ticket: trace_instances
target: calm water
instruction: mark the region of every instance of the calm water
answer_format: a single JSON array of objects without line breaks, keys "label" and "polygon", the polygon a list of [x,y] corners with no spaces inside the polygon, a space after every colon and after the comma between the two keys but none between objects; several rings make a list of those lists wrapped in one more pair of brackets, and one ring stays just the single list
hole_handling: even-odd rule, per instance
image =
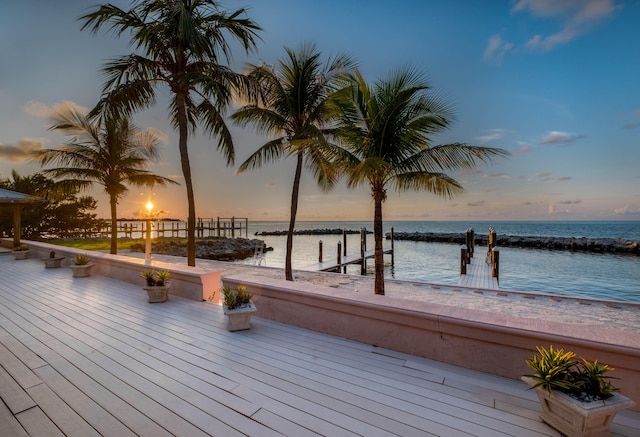
[{"label": "calm water", "polygon": [[[501,288],[517,290],[640,302],[640,257],[634,256],[501,247]],[[620,238],[640,241],[640,222],[385,222],[384,227],[385,234],[393,226],[395,232],[427,232],[448,233],[461,232],[472,226],[477,234],[487,234],[488,227],[492,226],[499,235],[548,236],[600,238]],[[395,264],[391,267],[390,256],[385,256],[386,266],[384,276],[395,279],[456,284],[458,280],[459,244],[449,244],[403,241],[395,241]],[[300,268],[318,262],[318,241],[323,239],[325,260],[336,258],[337,242],[343,240],[341,235],[295,236],[293,267]],[[275,250],[265,255],[266,266],[284,267],[286,236],[265,236],[260,238]],[[344,229],[359,230],[362,226],[372,230],[371,222],[298,222],[295,229]],[[289,224],[282,222],[249,222],[249,237],[261,231],[286,230]],[[356,254],[359,250],[359,235],[349,235],[347,240],[348,254]],[[348,272],[359,274],[360,266],[350,266]],[[373,236],[369,234],[367,244],[368,249],[373,249]],[[373,274],[371,260],[367,274]]]}]

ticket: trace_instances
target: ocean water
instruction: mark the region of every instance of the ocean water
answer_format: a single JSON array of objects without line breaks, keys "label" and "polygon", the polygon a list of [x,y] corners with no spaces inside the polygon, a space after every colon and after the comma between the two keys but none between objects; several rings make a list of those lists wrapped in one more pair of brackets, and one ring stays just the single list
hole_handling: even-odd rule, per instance
[{"label": "ocean water", "polygon": [[[504,289],[626,301],[640,302],[640,256],[501,247],[501,262],[500,287]],[[479,234],[487,234],[491,225],[499,235],[544,236],[602,238],[618,238],[640,241],[640,222],[410,222],[390,221],[384,223],[384,232],[388,233],[392,226],[395,232],[417,232],[460,233],[471,227]],[[394,241],[395,254],[393,266],[389,255],[385,255],[385,277],[403,280],[450,284],[457,284],[459,275],[459,245],[453,244],[403,241]],[[293,268],[299,270],[318,261],[318,241],[323,240],[324,261],[336,258],[338,241],[342,241],[342,235],[294,236],[294,247]],[[274,250],[266,253],[262,264],[273,267],[284,267],[286,236],[260,236]],[[339,229],[358,230],[363,227],[372,230],[372,222],[298,222],[295,230],[316,229]],[[289,224],[285,222],[249,222],[249,239],[256,232],[286,230]],[[347,254],[359,253],[359,235],[355,234],[347,237]],[[360,266],[348,266],[347,273],[360,274]],[[366,274],[373,275],[373,261],[369,260]],[[373,249],[373,235],[368,235],[367,248]],[[390,247],[389,241],[385,240],[385,249]],[[475,253],[482,252],[482,247],[477,247]]]}]

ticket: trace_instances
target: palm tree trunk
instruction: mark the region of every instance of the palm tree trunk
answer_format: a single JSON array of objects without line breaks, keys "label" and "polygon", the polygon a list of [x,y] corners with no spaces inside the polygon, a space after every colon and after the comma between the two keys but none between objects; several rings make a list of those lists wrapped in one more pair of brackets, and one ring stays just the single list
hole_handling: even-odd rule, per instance
[{"label": "palm tree trunk", "polygon": [[374,238],[375,244],[374,253],[375,273],[374,286],[375,294],[381,295],[385,295],[384,284],[384,265],[383,240],[382,202],[383,194],[376,192],[374,194]]},{"label": "palm tree trunk", "polygon": [[290,221],[287,236],[285,267],[285,278],[289,281],[293,281],[292,264],[293,232],[294,234],[295,223],[298,205],[299,190],[303,160],[303,156],[302,152],[298,152],[297,157],[297,163],[292,192],[291,203]]},{"label": "palm tree trunk", "polygon": [[112,193],[110,196],[110,203],[111,225],[111,241],[110,254],[117,254],[117,235],[118,231],[117,226],[117,199]]},{"label": "palm tree trunk", "polygon": [[194,193],[187,145],[188,137],[188,129],[185,105],[185,97],[177,92],[176,97],[177,114],[179,130],[179,147],[182,169],[187,193],[188,207],[187,230],[187,266],[195,266],[195,224],[196,222]]}]

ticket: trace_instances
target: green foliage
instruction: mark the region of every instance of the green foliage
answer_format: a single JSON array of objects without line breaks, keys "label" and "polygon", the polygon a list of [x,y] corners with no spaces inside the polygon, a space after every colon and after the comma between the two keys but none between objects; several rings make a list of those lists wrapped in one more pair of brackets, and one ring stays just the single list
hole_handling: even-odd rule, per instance
[{"label": "green foliage", "polygon": [[148,286],[165,286],[168,281],[170,277],[170,272],[165,270],[157,271],[154,269],[150,270],[146,270],[141,273],[141,277],[145,279]]},{"label": "green foliage", "polygon": [[25,251],[29,250],[29,247],[25,244],[21,244],[12,248],[13,251]]},{"label": "green foliage", "polygon": [[[14,171],[11,179],[0,179],[0,188],[8,189],[37,197],[42,200],[34,204],[26,204],[23,209],[21,217],[21,233],[23,238],[35,240],[53,236],[63,238],[82,232],[86,232],[99,222],[91,211],[96,209],[97,203],[91,196],[78,197],[74,191],[63,192],[63,189],[52,180],[40,173],[36,173],[28,176],[22,176]],[[11,207],[0,207],[0,232],[13,236],[13,212]]]},{"label": "green foliage", "polygon": [[548,350],[542,347],[536,347],[538,353],[527,359],[526,363],[535,373],[527,376],[536,381],[533,387],[541,387],[549,391],[558,390],[568,394],[582,401],[602,400],[608,398],[617,390],[608,380],[613,378],[605,375],[614,369],[597,361],[591,362],[582,358],[578,361],[574,352],[555,349],[551,345]]},{"label": "green foliage", "polygon": [[89,259],[88,255],[83,254],[79,254],[74,257],[73,262],[76,265],[86,265],[89,263]]},{"label": "green foliage", "polygon": [[222,289],[223,299],[223,303],[229,310],[240,308],[249,303],[253,295],[247,291],[246,286],[242,285],[238,285],[234,291],[229,287],[225,285]]}]

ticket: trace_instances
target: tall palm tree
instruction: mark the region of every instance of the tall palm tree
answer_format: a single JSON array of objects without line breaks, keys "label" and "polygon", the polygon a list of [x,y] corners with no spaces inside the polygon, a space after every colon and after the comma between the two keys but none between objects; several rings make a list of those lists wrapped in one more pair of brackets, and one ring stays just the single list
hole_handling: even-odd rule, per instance
[{"label": "tall palm tree", "polygon": [[336,181],[335,169],[329,161],[335,146],[329,142],[327,136],[332,132],[328,127],[328,99],[337,80],[354,65],[350,57],[345,55],[339,55],[322,64],[321,54],[314,44],[304,44],[296,51],[285,47],[286,57],[279,61],[277,68],[264,65],[249,65],[249,78],[259,85],[260,92],[254,101],[236,111],[231,117],[238,125],[245,127],[249,124],[255,125],[257,129],[274,138],[270,140],[262,146],[240,165],[239,172],[259,167],[266,162],[273,162],[280,158],[293,156],[296,160],[296,166],[291,197],[290,218],[287,236],[285,267],[286,280],[293,281],[292,262],[293,234],[297,212],[301,174],[304,165],[315,176],[320,187],[328,191]]},{"label": "tall palm tree", "polygon": [[247,87],[246,79],[220,63],[220,56],[229,64],[231,53],[230,39],[238,41],[247,53],[255,48],[255,39],[260,28],[251,20],[244,17],[245,9],[229,12],[222,10],[219,2],[212,0],[137,0],[128,12],[110,4],[101,5],[94,11],[80,18],[84,23],[82,27],[96,33],[105,24],[119,36],[128,31],[131,35],[131,45],[143,54],[132,54],[108,62],[103,70],[107,78],[101,103],[92,111],[92,115],[100,113],[129,114],[134,110],[152,106],[155,101],[156,85],[162,83],[167,85],[172,95],[169,108],[172,124],[179,132],[179,148],[188,201],[187,243],[187,264],[195,267],[195,231],[196,213],[190,163],[188,153],[188,139],[195,131],[199,122],[207,133],[218,138],[217,148],[224,154],[228,165],[234,162],[234,148],[232,138],[224,119],[225,110],[231,99],[233,89]]},{"label": "tall palm tree", "polygon": [[461,184],[444,172],[475,167],[478,162],[485,162],[494,157],[509,155],[505,150],[494,148],[479,147],[458,143],[432,146],[431,136],[448,128],[453,120],[453,114],[449,105],[430,93],[430,89],[423,75],[415,69],[406,68],[395,71],[387,78],[369,86],[358,70],[353,76],[351,84],[337,93],[333,103],[338,126],[337,132],[347,153],[340,157],[342,169],[347,175],[347,183],[350,188],[365,184],[369,185],[374,204],[375,274],[375,294],[384,294],[383,238],[382,223],[382,203],[387,199],[387,187],[398,191],[415,190],[425,190],[440,196],[451,198],[465,191]]},{"label": "tall palm tree", "polygon": [[53,125],[49,129],[60,131],[72,137],[66,144],[54,149],[43,150],[34,158],[42,167],[51,164],[60,166],[44,170],[44,174],[59,180],[58,186],[69,190],[88,189],[96,183],[103,186],[110,199],[111,231],[111,244],[110,253],[117,254],[117,203],[128,190],[126,184],[141,186],[164,186],[169,183],[177,183],[170,179],[150,173],[145,168],[149,163],[159,159],[158,139],[152,132],[139,130],[126,118],[115,119],[106,117],[100,118],[98,124],[75,110],[66,110],[52,116]]}]

